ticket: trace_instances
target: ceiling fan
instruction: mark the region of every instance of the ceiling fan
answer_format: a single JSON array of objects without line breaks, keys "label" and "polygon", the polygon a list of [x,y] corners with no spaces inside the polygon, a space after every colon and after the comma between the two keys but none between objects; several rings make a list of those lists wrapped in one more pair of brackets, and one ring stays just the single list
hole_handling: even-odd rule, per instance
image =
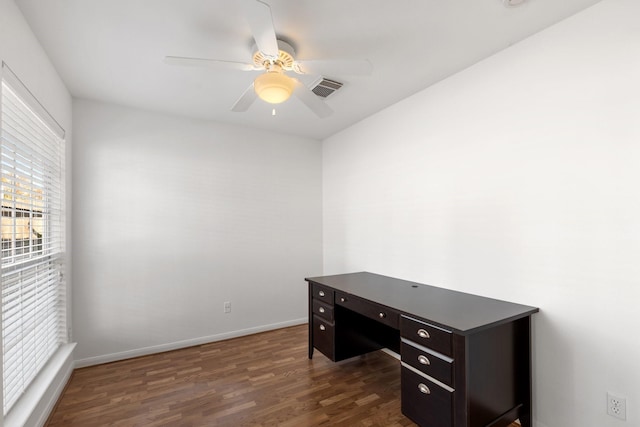
[{"label": "ceiling fan", "polygon": [[164,57],[166,63],[178,65],[210,67],[216,69],[231,69],[245,71],[263,71],[249,86],[230,109],[236,112],[245,112],[259,98],[268,103],[277,104],[284,102],[293,94],[319,117],[323,118],[332,114],[333,110],[310,89],[296,78],[286,73],[321,75],[325,74],[370,75],[373,65],[367,60],[295,60],[295,49],[287,42],[276,37],[270,6],[261,0],[245,0],[245,12],[255,43],[251,63],[214,59],[168,56]]}]

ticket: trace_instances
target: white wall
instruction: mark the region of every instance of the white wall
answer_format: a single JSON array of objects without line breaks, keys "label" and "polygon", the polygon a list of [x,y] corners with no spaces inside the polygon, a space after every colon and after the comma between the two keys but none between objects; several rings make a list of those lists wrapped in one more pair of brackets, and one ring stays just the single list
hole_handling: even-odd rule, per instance
[{"label": "white wall", "polygon": [[0,59],[6,63],[65,130],[67,135],[71,133],[72,115],[72,104],[71,97],[66,87],[25,20],[13,0],[0,0]]},{"label": "white wall", "polygon": [[[67,170],[67,208],[71,207],[71,155],[72,101],[69,92],[29,27],[13,0],[0,0],[0,61],[6,63],[38,100],[65,130],[66,148],[68,157]],[[5,425],[38,425],[42,424],[71,372],[74,357],[65,352],[65,357],[59,358],[61,362],[49,365],[51,369],[46,369],[39,379],[50,378],[31,387],[25,396],[13,409],[4,421]],[[71,216],[67,215],[67,258],[69,269],[71,264]],[[67,273],[67,284],[71,288],[71,275]],[[2,418],[0,414],[0,425],[2,425]]]},{"label": "white wall", "polygon": [[537,306],[542,310],[534,316],[534,418],[538,427],[619,426],[621,422],[606,415],[606,390],[627,397],[629,427],[640,425],[640,341],[635,334],[640,321],[640,42],[640,2],[632,0],[607,0],[402,102],[326,140],[323,145],[324,274],[365,270]]},{"label": "white wall", "polygon": [[[77,356],[80,366],[307,321],[305,276],[322,273],[321,181],[321,142],[216,123],[168,116],[84,100],[74,100],[74,130],[76,145],[74,153],[74,245],[75,249],[74,338],[78,341]],[[223,301],[232,302],[232,313],[223,314]]]}]

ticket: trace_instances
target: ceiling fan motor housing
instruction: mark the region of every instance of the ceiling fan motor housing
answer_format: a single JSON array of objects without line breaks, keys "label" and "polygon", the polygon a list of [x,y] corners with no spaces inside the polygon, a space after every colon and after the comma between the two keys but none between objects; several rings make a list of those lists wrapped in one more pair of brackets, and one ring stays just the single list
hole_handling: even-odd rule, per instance
[{"label": "ceiling fan motor housing", "polygon": [[263,68],[268,69],[267,64],[275,63],[280,65],[283,70],[292,70],[294,65],[294,59],[295,51],[291,45],[281,40],[277,40],[279,51],[278,58],[274,60],[267,58],[254,44],[253,51],[254,49],[253,59],[254,65],[259,68]]}]

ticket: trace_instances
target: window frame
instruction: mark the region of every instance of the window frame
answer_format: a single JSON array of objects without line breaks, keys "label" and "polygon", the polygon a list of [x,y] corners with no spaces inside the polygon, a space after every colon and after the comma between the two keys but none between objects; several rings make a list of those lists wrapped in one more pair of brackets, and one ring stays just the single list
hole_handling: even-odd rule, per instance
[{"label": "window frame", "polygon": [[[2,315],[0,319],[2,334],[2,404],[4,417],[8,414],[61,346],[68,343],[65,270],[66,266],[66,230],[65,133],[63,129],[3,61],[0,77],[0,158],[2,181],[2,227],[4,232],[8,218],[13,218],[12,255],[8,259],[3,238],[0,266],[2,281]],[[35,126],[45,136],[17,134],[17,127],[9,131],[9,123],[18,123],[21,118],[17,112],[20,107],[26,126]],[[15,231],[19,218],[29,218],[27,225],[27,239],[16,239]],[[15,104],[11,119],[7,110],[12,95],[23,104]],[[28,248],[17,254],[16,242],[28,239]],[[32,221],[40,216],[42,220],[38,231]],[[12,198],[11,203],[5,201],[5,194]],[[18,184],[21,179],[28,184]],[[24,160],[31,155],[30,162]],[[19,192],[23,198],[18,201]]]}]

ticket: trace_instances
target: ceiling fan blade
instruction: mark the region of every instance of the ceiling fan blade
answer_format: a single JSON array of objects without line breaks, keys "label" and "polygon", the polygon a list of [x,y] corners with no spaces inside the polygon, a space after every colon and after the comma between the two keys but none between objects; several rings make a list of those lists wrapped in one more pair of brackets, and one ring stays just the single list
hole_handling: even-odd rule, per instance
[{"label": "ceiling fan blade", "polygon": [[252,64],[240,62],[222,60],[199,58],[186,57],[170,56],[166,56],[164,60],[165,63],[173,65],[186,66],[205,67],[224,70],[237,70],[250,71],[255,70],[255,66]]},{"label": "ceiling fan blade", "polygon": [[236,102],[231,109],[231,111],[238,112],[244,112],[248,110],[248,109],[253,103],[257,99],[257,95],[255,92],[253,83],[244,91],[244,92],[241,96]]},{"label": "ceiling fan blade", "polygon": [[245,0],[246,8],[245,13],[255,41],[258,48],[262,54],[270,59],[277,59],[279,52],[278,46],[270,5],[259,0]]},{"label": "ceiling fan blade", "polygon": [[372,73],[373,67],[370,61],[366,60],[307,60],[305,61],[296,61],[294,64],[294,71],[300,74],[332,75],[336,76],[351,75],[369,75]]},{"label": "ceiling fan blade", "polygon": [[308,88],[303,84],[300,81],[296,80],[296,87],[294,92],[297,97],[311,110],[315,113],[318,117],[323,118],[330,116],[334,111],[323,101]]}]

